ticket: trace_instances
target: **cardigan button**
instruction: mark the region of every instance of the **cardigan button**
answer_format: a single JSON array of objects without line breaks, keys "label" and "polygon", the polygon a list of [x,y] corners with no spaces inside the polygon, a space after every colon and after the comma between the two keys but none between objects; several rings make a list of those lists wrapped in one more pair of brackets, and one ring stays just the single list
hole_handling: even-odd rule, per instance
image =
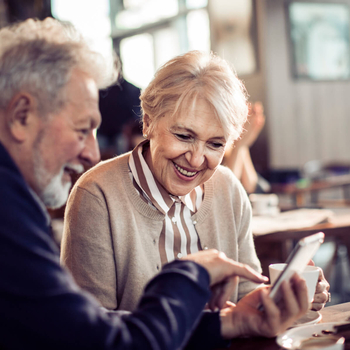
[{"label": "cardigan button", "polygon": [[208,246],[204,246],[203,250],[208,250],[209,249]]},{"label": "cardigan button", "polygon": [[177,258],[182,258],[183,256],[183,254],[182,253],[178,253],[177,256]]},{"label": "cardigan button", "polygon": [[197,223],[197,221],[195,219],[193,222],[193,225],[196,225]]}]

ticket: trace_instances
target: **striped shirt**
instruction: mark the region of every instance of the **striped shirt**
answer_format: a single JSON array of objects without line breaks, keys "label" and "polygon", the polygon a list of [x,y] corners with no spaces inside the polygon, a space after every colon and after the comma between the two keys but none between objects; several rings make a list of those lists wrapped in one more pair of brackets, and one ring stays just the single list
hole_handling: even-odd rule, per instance
[{"label": "striped shirt", "polygon": [[204,192],[202,187],[198,186],[185,196],[176,196],[169,194],[161,184],[155,179],[146,162],[142,154],[143,149],[148,145],[149,141],[147,140],[138,145],[131,154],[129,160],[130,175],[135,188],[141,198],[145,201],[152,207],[165,215],[162,229],[159,240],[159,251],[162,265],[173,260],[201,250],[199,239],[195,227],[196,222],[192,220],[192,215],[197,212],[203,200]]}]

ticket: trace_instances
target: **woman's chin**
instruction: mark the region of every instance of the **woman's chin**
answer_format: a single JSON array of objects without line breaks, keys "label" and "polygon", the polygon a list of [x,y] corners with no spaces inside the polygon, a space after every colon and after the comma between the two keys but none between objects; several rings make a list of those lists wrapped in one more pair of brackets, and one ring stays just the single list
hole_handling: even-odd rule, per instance
[{"label": "woman's chin", "polygon": [[173,187],[172,188],[166,189],[169,193],[171,195],[181,197],[179,196],[184,196],[190,193],[195,187],[188,188],[188,187],[185,188]]}]

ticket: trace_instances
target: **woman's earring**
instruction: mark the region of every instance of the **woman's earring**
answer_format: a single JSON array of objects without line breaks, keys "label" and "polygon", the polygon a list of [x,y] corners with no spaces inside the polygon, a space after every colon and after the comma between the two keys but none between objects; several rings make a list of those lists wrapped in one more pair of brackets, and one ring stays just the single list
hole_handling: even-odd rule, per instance
[{"label": "woman's earring", "polygon": [[147,139],[148,135],[147,134],[143,134],[143,137]]}]

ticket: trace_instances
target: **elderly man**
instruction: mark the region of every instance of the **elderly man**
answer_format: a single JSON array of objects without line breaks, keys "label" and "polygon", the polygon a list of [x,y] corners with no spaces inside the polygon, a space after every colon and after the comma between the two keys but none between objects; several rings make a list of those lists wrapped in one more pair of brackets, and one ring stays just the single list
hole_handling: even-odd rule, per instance
[{"label": "elderly man", "polygon": [[[235,305],[228,305],[219,312],[202,312],[207,301],[212,308],[222,308],[240,275],[259,284],[267,280],[248,267],[233,261],[216,251],[201,252],[164,266],[163,271],[148,284],[137,308],[133,313],[120,312],[108,313],[90,296],[79,289],[67,271],[60,266],[58,250],[50,234],[50,220],[45,207],[60,207],[65,203],[71,185],[70,174],[83,172],[83,165],[91,166],[99,160],[99,153],[94,134],[101,121],[98,105],[98,89],[113,82],[113,75],[99,55],[91,51],[71,26],[63,25],[52,19],[41,21],[30,20],[0,31],[0,274],[0,349],[177,349],[186,345],[204,348],[223,345],[226,339],[241,335],[257,335],[272,336],[288,327],[293,321],[307,310],[306,286],[304,280],[294,276],[293,285],[283,285],[284,306],[277,306],[268,295],[266,288],[261,288]],[[256,307],[262,303],[265,311],[259,312]]]}]

